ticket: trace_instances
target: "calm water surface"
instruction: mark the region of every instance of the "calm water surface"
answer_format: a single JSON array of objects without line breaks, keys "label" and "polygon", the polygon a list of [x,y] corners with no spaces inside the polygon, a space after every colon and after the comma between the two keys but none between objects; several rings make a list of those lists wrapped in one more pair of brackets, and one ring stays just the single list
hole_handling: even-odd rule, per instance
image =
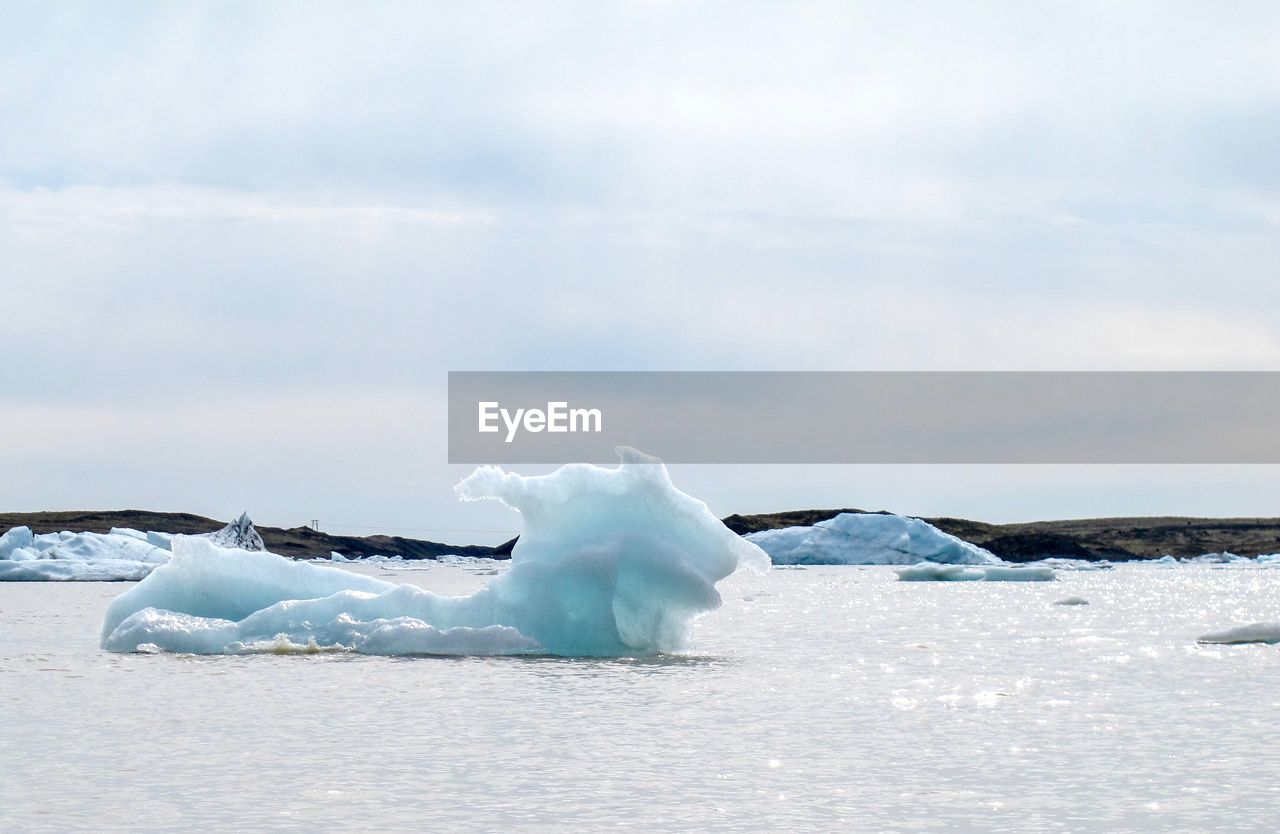
[{"label": "calm water surface", "polygon": [[[1280,646],[1198,646],[1197,634],[1255,620],[1280,620],[1280,568],[1126,566],[1108,573],[1063,573],[1058,583],[897,583],[891,569],[817,568],[738,576],[723,584],[725,608],[699,621],[690,657],[634,660],[376,658],[344,655],[221,657],[111,655],[96,648],[102,612],[124,584],[0,583],[0,831],[112,830],[725,831],[765,830],[1091,832],[1280,831]],[[357,570],[456,594],[485,582],[482,568],[384,569],[366,564]],[[1053,606],[1071,594],[1088,598],[1089,606]]]}]

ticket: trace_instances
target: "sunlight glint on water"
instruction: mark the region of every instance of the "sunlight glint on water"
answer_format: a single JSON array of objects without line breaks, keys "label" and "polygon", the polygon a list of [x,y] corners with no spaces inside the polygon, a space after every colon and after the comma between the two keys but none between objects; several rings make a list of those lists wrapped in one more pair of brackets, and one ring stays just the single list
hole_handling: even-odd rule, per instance
[{"label": "sunlight glint on water", "polygon": [[[157,830],[198,822],[208,829],[291,827],[460,830],[596,828],[632,831],[771,828],[922,831],[1197,830],[1273,831],[1280,808],[1280,730],[1280,646],[1197,646],[1196,635],[1245,622],[1280,618],[1280,569],[1124,566],[1105,573],[1062,573],[1058,583],[899,583],[888,568],[814,568],[736,575],[723,584],[725,607],[698,622],[692,656],[639,660],[369,658],[345,655],[222,657],[112,655],[95,646],[102,611],[127,585],[15,583],[0,586],[0,604],[8,631],[0,655],[0,700],[8,720],[0,745],[6,801],[0,805],[0,829],[77,823],[86,830],[137,825]],[[393,571],[363,565],[361,572],[459,594],[487,581],[482,565]],[[1053,606],[1068,595],[1088,598],[1088,606]],[[49,761],[77,762],[76,768],[48,768]]]}]

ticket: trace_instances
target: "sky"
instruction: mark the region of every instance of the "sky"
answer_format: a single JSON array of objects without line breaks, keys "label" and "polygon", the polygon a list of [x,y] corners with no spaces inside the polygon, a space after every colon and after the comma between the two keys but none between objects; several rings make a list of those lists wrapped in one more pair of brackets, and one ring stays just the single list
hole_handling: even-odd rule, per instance
[{"label": "sky", "polygon": [[[0,37],[0,307],[8,359],[0,369],[0,504],[7,511],[136,507],[230,517],[244,510],[273,527],[320,521],[331,532],[401,532],[452,541],[495,541],[519,528],[502,507],[458,504],[451,487],[470,469],[446,464],[445,385],[448,370],[1280,370],[1280,7],[1270,3],[491,3],[3,3]],[[672,466],[674,480],[721,514],[841,505],[994,520],[1138,514],[1280,515],[1280,467],[820,467]]]}]

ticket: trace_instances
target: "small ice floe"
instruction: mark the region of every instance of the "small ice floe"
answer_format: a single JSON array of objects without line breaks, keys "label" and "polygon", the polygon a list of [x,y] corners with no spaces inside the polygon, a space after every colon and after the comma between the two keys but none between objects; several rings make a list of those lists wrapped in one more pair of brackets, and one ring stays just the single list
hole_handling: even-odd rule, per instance
[{"label": "small ice floe", "polygon": [[403,561],[402,556],[398,555],[389,556],[384,554],[360,555],[349,556],[336,551],[331,551],[330,556],[328,560],[323,559],[313,560],[323,562],[327,561],[341,563],[379,563],[399,562]]},{"label": "small ice floe", "polygon": [[168,551],[150,544],[145,535],[116,532],[107,534],[70,532],[35,534],[27,527],[16,527],[0,536],[0,581],[137,581],[148,575],[155,567],[168,561],[170,555]]},{"label": "small ice floe", "polygon": [[1216,553],[1209,553],[1194,557],[1187,557],[1180,560],[1183,564],[1231,564],[1252,561],[1246,557],[1225,551]]},{"label": "small ice floe", "polygon": [[1173,566],[1179,564],[1179,560],[1175,557],[1171,555],[1166,555],[1151,561],[1150,564]]},{"label": "small ice floe", "polygon": [[961,565],[944,565],[926,562],[922,562],[912,566],[898,569],[896,573],[900,581],[940,581],[945,582],[968,581],[981,581],[985,579],[985,573],[981,569],[968,567]]},{"label": "small ice floe", "polygon": [[1280,623],[1266,623],[1260,622],[1221,631],[1204,634],[1197,638],[1197,642],[1207,644],[1280,643]]},{"label": "small ice floe", "polygon": [[1066,571],[1105,571],[1114,569],[1114,564],[1106,560],[1093,561],[1080,559],[1061,557],[1052,557],[1024,563],[1025,566],[1039,566]]},{"label": "small ice floe", "polygon": [[900,581],[933,581],[946,582],[969,581],[1052,581],[1056,579],[1054,569],[1046,567],[1024,567],[999,565],[987,566],[946,565],[927,562],[922,562],[912,566],[897,569],[896,573]]},{"label": "small ice floe", "polygon": [[1056,581],[1056,573],[1051,567],[1037,566],[992,566],[980,568],[984,574],[984,581]]},{"label": "small ice floe", "polygon": [[443,564],[458,566],[492,566],[496,560],[486,557],[482,557],[453,554],[444,554],[437,557],[434,561]]},{"label": "small ice floe", "polygon": [[1082,606],[1090,604],[1088,600],[1079,596],[1071,596],[1056,601],[1052,604],[1056,606]]},{"label": "small ice floe", "polygon": [[1267,554],[1259,555],[1255,560],[1260,564],[1275,564],[1280,565],[1280,553],[1276,553],[1272,554]]},{"label": "small ice floe", "polygon": [[934,563],[983,565],[999,563],[999,559],[986,550],[942,531],[920,519],[890,514],[862,513],[842,513],[833,518],[813,525],[761,531],[747,535],[747,539],[764,550],[775,565],[911,565],[923,560]]},{"label": "small ice floe", "polygon": [[[105,534],[90,532],[64,532],[35,534],[26,526],[11,529],[0,537],[0,581],[140,581],[171,559],[173,535],[167,533],[118,527]],[[262,548],[262,540],[246,514],[219,531],[202,536],[211,542],[225,547]]]}]

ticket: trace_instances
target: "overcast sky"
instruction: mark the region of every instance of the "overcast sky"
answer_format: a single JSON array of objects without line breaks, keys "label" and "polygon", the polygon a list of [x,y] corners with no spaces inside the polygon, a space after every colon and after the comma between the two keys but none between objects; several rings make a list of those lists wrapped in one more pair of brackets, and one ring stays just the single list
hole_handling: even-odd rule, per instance
[{"label": "overcast sky", "polygon": [[[444,400],[447,370],[594,369],[1280,369],[1280,7],[1273,3],[468,3],[5,3],[0,31],[0,295],[7,357],[0,378],[0,510],[146,507],[228,517],[245,508],[265,524],[365,525],[447,539],[492,540],[519,527],[503,509],[457,504],[450,488],[468,470],[445,465]],[[722,513],[843,505],[1002,520],[1120,514],[1280,515],[1280,469],[1272,467],[672,467],[675,481]]]}]

